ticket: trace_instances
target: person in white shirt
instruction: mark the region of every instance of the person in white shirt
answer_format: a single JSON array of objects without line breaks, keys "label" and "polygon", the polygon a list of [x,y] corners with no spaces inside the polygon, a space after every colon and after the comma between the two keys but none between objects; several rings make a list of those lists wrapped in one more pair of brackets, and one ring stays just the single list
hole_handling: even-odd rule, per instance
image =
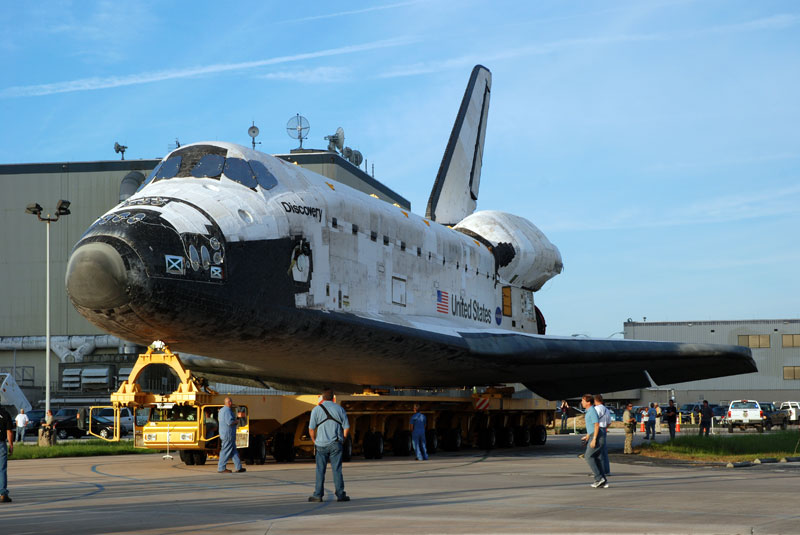
[{"label": "person in white shirt", "polygon": [[609,410],[605,406],[603,402],[603,398],[601,394],[596,394],[594,397],[594,406],[599,418],[600,432],[606,436],[602,449],[601,455],[605,473],[610,474],[610,468],[608,455],[607,436],[607,429],[611,422],[611,415]]},{"label": "person in white shirt", "polygon": [[16,429],[16,442],[23,442],[24,440],[26,428],[29,422],[29,418],[25,413],[25,409],[20,409],[19,414],[15,417]]}]

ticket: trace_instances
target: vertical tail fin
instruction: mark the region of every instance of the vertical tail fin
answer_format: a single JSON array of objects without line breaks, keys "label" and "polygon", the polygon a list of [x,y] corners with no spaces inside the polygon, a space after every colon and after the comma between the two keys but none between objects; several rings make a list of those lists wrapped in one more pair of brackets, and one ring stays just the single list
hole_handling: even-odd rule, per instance
[{"label": "vertical tail fin", "polygon": [[488,114],[491,86],[491,71],[480,65],[476,65],[472,72],[427,205],[426,216],[430,219],[446,225],[453,225],[472,213],[476,208],[479,189],[483,150]]}]

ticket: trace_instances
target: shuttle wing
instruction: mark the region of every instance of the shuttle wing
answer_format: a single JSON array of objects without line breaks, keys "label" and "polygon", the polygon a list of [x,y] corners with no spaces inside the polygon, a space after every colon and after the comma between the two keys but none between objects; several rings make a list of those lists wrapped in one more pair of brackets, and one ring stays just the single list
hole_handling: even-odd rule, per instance
[{"label": "shuttle wing", "polygon": [[491,71],[478,64],[473,70],[446,148],[426,209],[426,217],[445,225],[454,225],[472,213],[476,207],[480,183],[483,150],[488,114],[491,86]]}]

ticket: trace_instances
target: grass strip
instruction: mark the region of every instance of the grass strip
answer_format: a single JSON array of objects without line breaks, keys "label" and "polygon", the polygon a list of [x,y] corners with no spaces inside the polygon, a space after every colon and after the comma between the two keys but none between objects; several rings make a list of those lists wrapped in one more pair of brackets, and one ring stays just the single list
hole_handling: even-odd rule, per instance
[{"label": "grass strip", "polygon": [[729,462],[752,461],[757,458],[775,457],[779,458],[797,455],[800,450],[800,434],[796,431],[783,431],[778,433],[729,436],[711,436],[707,437],[698,435],[680,436],[671,441],[645,444],[641,445],[641,454],[647,456],[665,458],[707,461],[725,461]]},{"label": "grass strip", "polygon": [[132,441],[108,442],[98,439],[92,439],[78,442],[58,443],[52,446],[42,447],[35,445],[15,443],[13,454],[9,456],[9,460],[22,459],[32,459],[66,457],[76,457],[110,455],[142,454],[157,453],[156,450],[134,448]]}]

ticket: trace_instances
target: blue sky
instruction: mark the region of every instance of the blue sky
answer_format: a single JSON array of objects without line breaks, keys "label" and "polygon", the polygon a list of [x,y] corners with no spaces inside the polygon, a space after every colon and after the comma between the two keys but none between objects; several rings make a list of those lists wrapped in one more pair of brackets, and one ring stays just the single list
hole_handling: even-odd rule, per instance
[{"label": "blue sky", "polygon": [[286,152],[297,144],[285,134],[286,120],[300,112],[312,123],[306,147],[325,147],[323,137],[343,126],[347,145],[362,151],[379,179],[411,201],[413,210],[422,214],[471,68],[480,62],[493,72],[493,86],[478,209],[504,210],[530,219],[560,248],[566,269],[536,295],[552,334],[607,336],[621,330],[624,320],[685,321],[800,317],[800,4],[790,1],[510,2],[388,1],[384,3],[274,2],[71,2],[11,3],[0,12],[0,119],[0,163],[112,160],[115,140],[128,146],[127,159],[162,157],[171,143],[222,140],[248,144],[247,128],[255,120],[264,152]]}]

